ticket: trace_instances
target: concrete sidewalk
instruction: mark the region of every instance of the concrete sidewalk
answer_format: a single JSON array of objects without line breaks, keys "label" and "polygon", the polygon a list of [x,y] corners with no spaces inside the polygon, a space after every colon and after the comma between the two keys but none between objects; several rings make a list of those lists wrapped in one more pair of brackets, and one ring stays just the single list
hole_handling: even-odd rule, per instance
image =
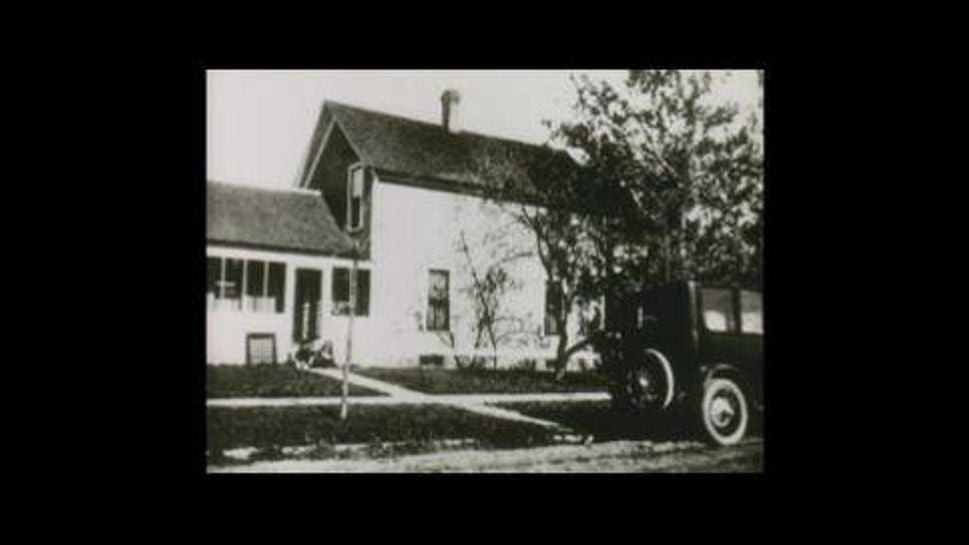
[{"label": "concrete sidewalk", "polygon": [[[477,405],[510,403],[600,401],[609,400],[609,395],[603,392],[554,393],[506,394],[423,394],[419,397],[401,396],[348,396],[348,403],[352,405],[387,405],[410,404],[473,404]],[[259,397],[237,398],[216,398],[207,400],[207,406],[216,407],[255,407],[264,406],[268,407],[291,406],[326,406],[339,405],[342,399],[336,395],[327,397],[293,397],[277,398]]]},{"label": "concrete sidewalk", "polygon": [[[478,414],[510,420],[531,423],[562,431],[569,431],[566,427],[551,421],[530,417],[514,411],[490,405],[499,403],[538,402],[600,401],[609,399],[609,394],[602,392],[549,393],[519,394],[443,394],[433,395],[408,389],[401,386],[350,372],[347,377],[349,383],[386,394],[386,396],[348,396],[348,405],[438,404],[454,407]],[[254,407],[319,406],[335,406],[341,403],[340,396],[328,397],[254,398],[207,399],[207,407],[227,407],[231,408]],[[337,380],[343,381],[342,369],[310,369],[311,372]]]},{"label": "concrete sidewalk", "polygon": [[[408,389],[392,383],[371,378],[348,371],[348,381],[352,384],[380,392],[387,395],[404,399],[425,397],[427,394]],[[342,382],[343,378],[343,370],[339,368],[326,368],[322,369],[310,369],[309,372],[315,373]]]}]

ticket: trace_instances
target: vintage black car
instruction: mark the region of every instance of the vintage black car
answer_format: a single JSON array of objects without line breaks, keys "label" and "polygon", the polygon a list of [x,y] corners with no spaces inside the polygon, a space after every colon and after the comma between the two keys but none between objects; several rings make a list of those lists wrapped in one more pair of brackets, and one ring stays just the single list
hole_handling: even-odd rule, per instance
[{"label": "vintage black car", "polygon": [[607,302],[607,320],[605,333],[596,340],[596,348],[603,356],[603,368],[611,377],[611,395],[614,408],[625,411],[687,414],[709,439],[720,445],[733,445],[743,438],[763,409],[763,320],[761,292],[752,290],[700,285],[695,282],[677,282],[637,294]]}]

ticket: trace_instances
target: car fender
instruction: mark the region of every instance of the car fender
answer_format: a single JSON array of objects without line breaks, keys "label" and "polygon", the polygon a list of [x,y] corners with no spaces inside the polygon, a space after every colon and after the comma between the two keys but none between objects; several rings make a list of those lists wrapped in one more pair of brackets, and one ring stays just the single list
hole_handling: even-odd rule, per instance
[{"label": "car fender", "polygon": [[749,393],[749,387],[748,378],[740,368],[734,365],[725,363],[718,363],[700,368],[705,370],[702,374],[703,378],[699,385],[702,392],[706,384],[711,380],[719,377],[728,378],[737,382],[740,387]]},{"label": "car fender", "polygon": [[673,401],[675,389],[675,379],[672,368],[668,359],[660,351],[653,348],[647,348],[644,353],[654,356],[656,360],[660,363],[666,378],[668,387],[662,408],[667,409]]}]

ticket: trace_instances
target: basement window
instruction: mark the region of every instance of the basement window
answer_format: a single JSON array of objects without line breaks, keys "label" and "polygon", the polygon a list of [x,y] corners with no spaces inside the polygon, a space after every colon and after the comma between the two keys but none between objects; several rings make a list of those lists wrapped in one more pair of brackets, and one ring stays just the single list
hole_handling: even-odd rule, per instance
[{"label": "basement window", "polygon": [[419,366],[423,367],[427,366],[434,367],[444,367],[444,355],[439,355],[421,354],[419,357]]},{"label": "basement window", "polygon": [[275,364],[277,359],[275,337],[275,335],[268,333],[253,333],[246,336],[246,365],[259,364]]}]

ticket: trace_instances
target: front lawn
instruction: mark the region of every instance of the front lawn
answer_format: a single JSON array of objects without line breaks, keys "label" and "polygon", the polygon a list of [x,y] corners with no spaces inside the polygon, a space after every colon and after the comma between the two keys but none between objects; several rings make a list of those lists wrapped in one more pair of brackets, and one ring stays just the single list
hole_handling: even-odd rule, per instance
[{"label": "front lawn", "polygon": [[351,405],[347,422],[339,421],[339,407],[287,407],[231,408],[211,407],[207,409],[207,442],[210,460],[219,462],[223,450],[250,447],[271,452],[286,446],[317,444],[331,445],[353,443],[408,442],[419,444],[437,440],[474,438],[482,448],[500,448],[523,447],[550,443],[552,439],[549,430],[533,424],[506,420],[479,415],[455,408],[430,404],[425,405],[372,406]]},{"label": "front lawn", "polygon": [[607,390],[607,379],[596,372],[571,372],[566,374],[562,381],[556,381],[553,372],[547,371],[512,369],[450,369],[417,367],[403,368],[367,368],[362,367],[353,369],[355,373],[397,384],[403,387],[430,394],[501,393],[546,393],[569,392],[598,392]]},{"label": "front lawn", "polygon": [[[294,366],[283,364],[262,364],[248,366],[226,365],[206,365],[206,392],[208,398],[254,397],[308,397],[341,396],[342,385],[340,381],[308,372],[296,370]],[[348,391],[350,396],[385,395],[379,392],[351,384]]]}]

